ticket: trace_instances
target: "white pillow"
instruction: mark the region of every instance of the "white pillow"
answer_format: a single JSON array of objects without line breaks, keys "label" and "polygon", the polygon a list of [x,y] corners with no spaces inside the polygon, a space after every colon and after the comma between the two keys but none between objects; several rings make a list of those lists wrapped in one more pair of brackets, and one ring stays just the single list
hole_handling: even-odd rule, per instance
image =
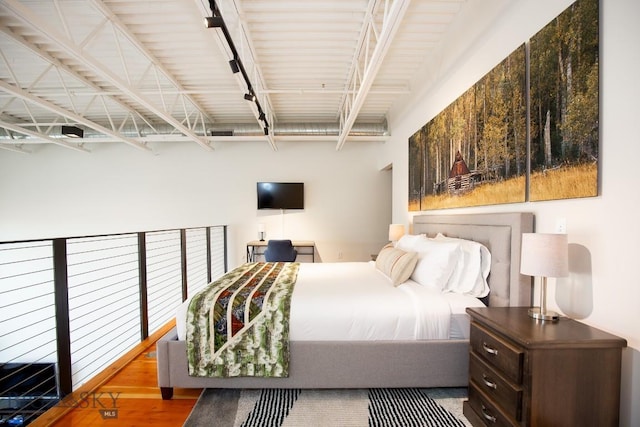
[{"label": "white pillow", "polygon": [[431,239],[425,238],[415,243],[414,249],[418,254],[418,261],[411,277],[416,282],[424,286],[432,287],[440,291],[444,291],[446,286],[457,263],[462,254],[459,243],[451,242],[442,242]]},{"label": "white pillow", "polygon": [[389,244],[382,248],[377,257],[375,262],[376,268],[382,272],[390,278],[395,287],[409,279],[416,265],[417,259],[417,254],[414,252],[409,252],[396,248]]},{"label": "white pillow", "polygon": [[416,243],[427,238],[424,234],[417,235],[405,234],[399,239],[395,245],[395,247],[405,251],[411,251],[415,252],[414,248]]},{"label": "white pillow", "polygon": [[462,255],[457,262],[446,286],[445,290],[481,298],[488,295],[490,290],[487,281],[491,265],[491,255],[488,249],[481,243],[469,240],[457,238],[447,237],[439,233],[433,240],[444,242],[459,243],[462,253]]}]

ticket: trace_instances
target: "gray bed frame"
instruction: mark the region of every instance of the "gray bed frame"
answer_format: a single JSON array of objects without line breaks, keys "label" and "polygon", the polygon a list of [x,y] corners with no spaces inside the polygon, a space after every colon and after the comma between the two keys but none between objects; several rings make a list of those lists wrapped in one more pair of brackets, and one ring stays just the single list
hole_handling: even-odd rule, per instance
[{"label": "gray bed frame", "polygon": [[[250,377],[228,378],[210,378],[192,377],[188,375],[185,342],[178,340],[175,328],[157,342],[158,385],[161,389],[163,399],[170,399],[173,395],[173,388],[368,388],[395,387],[453,387],[466,386],[468,381],[468,340],[388,341],[356,342],[334,341],[291,341],[290,346],[291,355],[289,378],[262,378]],[[440,232],[448,236],[471,239],[482,243],[488,247],[492,255],[492,263],[489,281],[491,291],[489,297],[489,306],[529,306],[531,301],[531,278],[519,274],[521,234],[534,231],[534,219],[532,213],[496,213],[492,214],[422,215],[413,217],[413,234],[425,234],[432,236]]]}]

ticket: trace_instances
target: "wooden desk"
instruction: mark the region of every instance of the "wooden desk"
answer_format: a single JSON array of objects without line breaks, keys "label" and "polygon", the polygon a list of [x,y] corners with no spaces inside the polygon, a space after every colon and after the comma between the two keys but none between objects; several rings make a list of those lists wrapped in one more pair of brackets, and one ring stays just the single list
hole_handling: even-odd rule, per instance
[{"label": "wooden desk", "polygon": [[[267,239],[263,241],[257,240],[248,242],[246,245],[247,257],[247,262],[252,262],[256,261],[257,256],[263,256],[268,243]],[[295,240],[291,242],[298,252],[298,256],[310,256],[312,262],[315,262],[315,241],[297,241]],[[301,251],[302,248],[305,251]]]}]

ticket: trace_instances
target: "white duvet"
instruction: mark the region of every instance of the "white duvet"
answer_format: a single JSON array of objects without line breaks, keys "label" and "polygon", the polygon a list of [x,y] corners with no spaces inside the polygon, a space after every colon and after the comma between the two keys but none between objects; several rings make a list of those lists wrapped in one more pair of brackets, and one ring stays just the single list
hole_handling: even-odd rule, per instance
[{"label": "white duvet", "polygon": [[[295,341],[417,340],[463,338],[468,336],[468,323],[464,309],[469,306],[484,306],[477,298],[451,293],[447,294],[419,284],[410,280],[394,287],[389,278],[376,269],[374,262],[346,262],[342,263],[301,263],[296,284],[292,296],[290,316],[290,340]],[[184,339],[186,311],[189,299],[179,307],[176,319],[179,339]]]}]

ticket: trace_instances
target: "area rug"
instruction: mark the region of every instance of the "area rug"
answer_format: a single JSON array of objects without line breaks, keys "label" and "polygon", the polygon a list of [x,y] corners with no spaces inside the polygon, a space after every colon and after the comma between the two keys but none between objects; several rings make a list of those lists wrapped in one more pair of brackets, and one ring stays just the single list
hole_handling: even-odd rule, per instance
[{"label": "area rug", "polygon": [[247,390],[211,389],[204,390],[184,425],[188,427],[214,426],[219,427],[312,427],[357,426],[386,427],[427,426],[439,427],[443,426],[464,427],[471,425],[462,414],[462,403],[468,394],[466,388],[434,388],[428,389],[408,388],[404,389],[336,389],[322,390],[278,389]]}]

